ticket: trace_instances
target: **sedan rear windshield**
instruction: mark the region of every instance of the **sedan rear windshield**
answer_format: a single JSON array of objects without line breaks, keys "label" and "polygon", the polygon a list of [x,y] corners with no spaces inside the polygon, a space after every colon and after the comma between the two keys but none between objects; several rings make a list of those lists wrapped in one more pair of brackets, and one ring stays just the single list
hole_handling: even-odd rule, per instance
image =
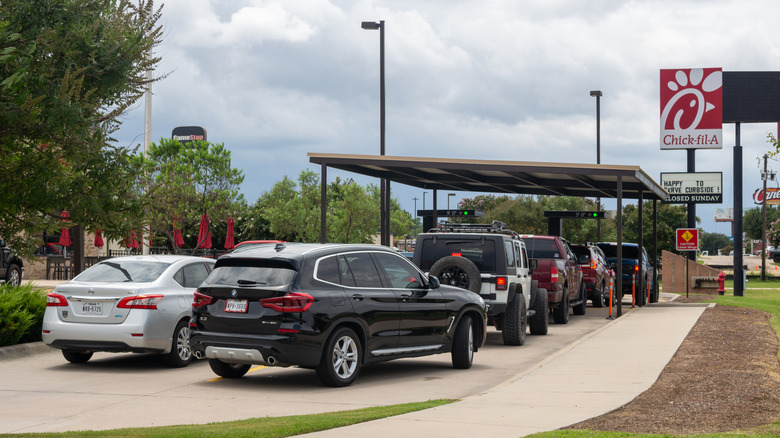
[{"label": "sedan rear windshield", "polygon": [[94,282],[153,282],[171,265],[169,263],[149,261],[127,260],[120,260],[118,261],[104,261],[92,266],[74,278],[75,281]]}]

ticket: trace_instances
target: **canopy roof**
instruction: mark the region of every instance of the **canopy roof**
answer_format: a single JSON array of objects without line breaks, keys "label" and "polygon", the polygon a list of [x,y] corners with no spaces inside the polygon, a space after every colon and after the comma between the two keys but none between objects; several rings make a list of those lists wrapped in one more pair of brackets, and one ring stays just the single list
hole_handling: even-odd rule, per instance
[{"label": "canopy roof", "polygon": [[381,178],[422,189],[495,193],[550,195],[613,198],[617,198],[618,178],[622,177],[622,198],[638,199],[640,191],[644,200],[666,200],[667,192],[638,166],[594,164],[582,164],[436,158],[408,157],[394,156],[309,153],[310,162],[354,173]]}]

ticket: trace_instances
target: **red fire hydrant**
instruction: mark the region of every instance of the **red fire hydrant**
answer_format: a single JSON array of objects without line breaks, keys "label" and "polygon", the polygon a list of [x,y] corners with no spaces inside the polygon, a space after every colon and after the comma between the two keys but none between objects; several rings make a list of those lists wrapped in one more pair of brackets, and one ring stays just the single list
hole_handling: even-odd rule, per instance
[{"label": "red fire hydrant", "polygon": [[725,274],[722,270],[717,278],[718,288],[718,294],[720,295],[724,295],[725,293]]}]

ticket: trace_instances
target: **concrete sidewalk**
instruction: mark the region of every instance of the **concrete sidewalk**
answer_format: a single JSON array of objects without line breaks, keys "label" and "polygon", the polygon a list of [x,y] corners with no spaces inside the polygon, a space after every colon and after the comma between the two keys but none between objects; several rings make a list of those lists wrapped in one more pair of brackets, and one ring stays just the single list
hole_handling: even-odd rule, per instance
[{"label": "concrete sidewalk", "polygon": [[705,309],[707,304],[675,304],[659,303],[635,309],[546,359],[535,367],[485,392],[445,406],[346,427],[304,435],[310,437],[421,436],[432,437],[472,436],[507,437],[519,437],[538,432],[554,430],[609,412],[631,401],[654,383]]}]

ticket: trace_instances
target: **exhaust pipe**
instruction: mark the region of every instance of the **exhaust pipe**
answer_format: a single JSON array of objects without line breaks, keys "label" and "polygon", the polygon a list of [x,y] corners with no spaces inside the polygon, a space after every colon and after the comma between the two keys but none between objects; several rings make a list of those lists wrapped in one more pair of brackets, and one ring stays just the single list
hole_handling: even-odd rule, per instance
[{"label": "exhaust pipe", "polygon": [[197,359],[202,359],[203,357],[203,353],[200,351],[195,351],[194,354]]},{"label": "exhaust pipe", "polygon": [[275,357],[273,356],[269,356],[266,361],[267,361],[268,364],[272,366],[276,365],[277,361]]}]

